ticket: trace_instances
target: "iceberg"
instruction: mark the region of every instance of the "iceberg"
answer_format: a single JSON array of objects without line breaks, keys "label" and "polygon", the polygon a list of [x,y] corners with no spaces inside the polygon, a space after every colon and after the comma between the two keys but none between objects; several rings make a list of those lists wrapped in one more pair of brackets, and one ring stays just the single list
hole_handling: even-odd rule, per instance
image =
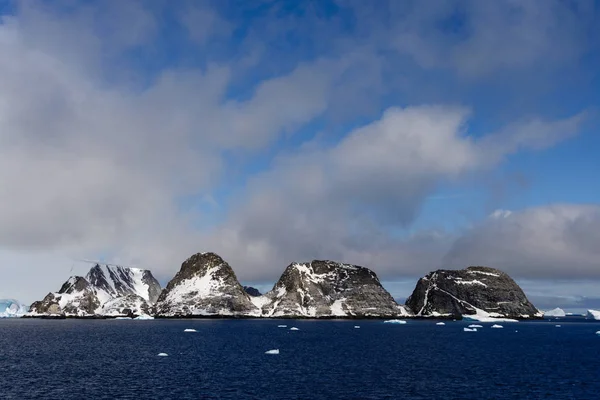
[{"label": "iceberg", "polygon": [[436,324],[436,325],[441,326],[445,325],[445,323],[443,322],[439,322],[437,323]]},{"label": "iceberg", "polygon": [[404,320],[392,319],[394,320],[388,320],[384,321],[384,323],[397,324],[404,324],[408,323]]},{"label": "iceberg", "polygon": [[265,352],[265,354],[269,354],[278,355],[279,353],[279,349],[272,349],[274,350],[269,350]]},{"label": "iceberg", "polygon": [[565,317],[566,315],[565,311],[560,308],[557,307],[557,308],[547,311],[543,312],[543,316],[546,317]]},{"label": "iceberg", "polygon": [[21,317],[29,311],[27,306],[13,299],[0,299],[0,318],[8,318]]},{"label": "iceberg", "polygon": [[160,353],[156,356],[165,357],[169,355],[166,353]]},{"label": "iceberg", "polygon": [[134,318],[136,320],[153,320],[154,318],[154,317],[149,315],[143,314],[140,315]]},{"label": "iceberg", "polygon": [[518,322],[518,320],[514,319],[500,317],[498,314],[490,313],[480,309],[476,308],[476,314],[462,314],[462,318],[467,321],[486,322]]},{"label": "iceberg", "polygon": [[495,324],[490,327],[492,328],[503,328],[503,326],[501,325]]},{"label": "iceberg", "polygon": [[589,319],[600,320],[600,311],[594,310],[588,310],[586,315],[586,319]]},{"label": "iceberg", "polygon": [[468,328],[466,327],[462,329],[464,330],[462,331],[467,332],[477,332],[477,328]]},{"label": "iceberg", "polygon": [[286,325],[278,325],[278,328],[285,328],[288,326]]},{"label": "iceberg", "polygon": [[294,331],[298,331],[300,329],[296,327],[291,327],[290,330]]},{"label": "iceberg", "polygon": [[184,329],[184,332],[197,332],[197,331],[196,329],[186,328],[188,329]]},{"label": "iceberg", "polygon": [[470,328],[483,328],[483,326],[481,325],[473,324],[468,326]]},{"label": "iceberg", "polygon": [[560,328],[562,326],[560,325],[556,325],[554,326]]},{"label": "iceberg", "polygon": [[357,325],[353,327],[356,329],[359,329],[361,327]]}]

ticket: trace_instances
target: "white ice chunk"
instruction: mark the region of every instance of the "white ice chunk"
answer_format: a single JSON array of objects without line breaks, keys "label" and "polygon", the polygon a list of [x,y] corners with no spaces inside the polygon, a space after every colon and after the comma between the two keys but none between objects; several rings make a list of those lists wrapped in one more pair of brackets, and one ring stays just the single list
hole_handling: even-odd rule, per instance
[{"label": "white ice chunk", "polygon": [[156,356],[165,357],[169,355],[166,353],[160,353]]},{"label": "white ice chunk", "polygon": [[554,326],[560,328],[562,326],[560,325],[556,325]]},{"label": "white ice chunk", "polygon": [[269,350],[264,353],[267,354],[271,354],[278,355],[280,353],[279,350],[280,349],[271,349],[273,350]]},{"label": "white ice chunk", "polygon": [[151,316],[144,314],[142,314],[138,316],[133,319],[140,320],[153,320],[154,318],[155,317]]},{"label": "white ice chunk", "polygon": [[492,328],[503,328],[503,326],[501,325],[495,324],[490,327]]},{"label": "white ice chunk", "polygon": [[186,328],[188,329],[184,329],[184,332],[197,332],[197,331],[196,329]]},{"label": "white ice chunk", "polygon": [[439,322],[435,324],[441,326],[445,325],[445,323],[443,322]]},{"label": "white ice chunk", "polygon": [[291,327],[290,330],[294,331],[298,331],[300,329],[296,327]]},{"label": "white ice chunk", "polygon": [[466,332],[477,332],[477,328],[468,328],[466,327],[462,329]]},{"label": "white ice chunk", "polygon": [[357,325],[353,327],[356,329],[359,329],[361,327]]},{"label": "white ice chunk", "polygon": [[408,323],[404,320],[392,319],[394,320],[388,320],[384,321],[384,323],[397,324],[404,324]]},{"label": "white ice chunk", "polygon": [[285,328],[288,326],[286,325],[278,325],[278,328]]},{"label": "white ice chunk", "polygon": [[483,328],[483,326],[481,325],[473,324],[468,326],[470,328]]},{"label": "white ice chunk", "polygon": [[600,335],[600,331],[598,331],[597,330],[596,335]]}]

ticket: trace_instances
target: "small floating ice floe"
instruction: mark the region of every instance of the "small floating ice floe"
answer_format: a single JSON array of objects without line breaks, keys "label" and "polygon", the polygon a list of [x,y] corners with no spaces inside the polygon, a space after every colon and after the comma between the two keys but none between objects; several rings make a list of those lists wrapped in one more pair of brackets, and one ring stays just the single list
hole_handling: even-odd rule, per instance
[{"label": "small floating ice floe", "polygon": [[501,325],[495,324],[490,327],[492,328],[503,328],[503,326]]},{"label": "small floating ice floe", "polygon": [[286,325],[279,325],[276,327],[281,328],[285,328],[288,326]]},{"label": "small floating ice floe", "polygon": [[445,325],[445,323],[443,322],[439,322],[437,323],[436,324],[436,325],[441,326]]},{"label": "small floating ice floe", "polygon": [[462,331],[467,332],[477,332],[477,328],[468,328],[466,327],[462,329],[464,330]]},{"label": "small floating ice floe", "polygon": [[482,325],[472,324],[467,327],[472,328],[483,328],[483,326]]},{"label": "small floating ice floe", "polygon": [[599,335],[600,337],[600,331],[598,331],[597,330],[596,335]]},{"label": "small floating ice floe", "polygon": [[129,317],[115,317],[115,320],[130,320],[133,318]]},{"label": "small floating ice floe", "polygon": [[360,329],[360,326],[356,325],[353,327],[356,329]]},{"label": "small floating ice floe", "polygon": [[269,354],[278,355],[280,353],[279,350],[280,349],[271,349],[273,350],[269,350],[265,352],[265,354]]},{"label": "small floating ice floe", "polygon": [[560,325],[555,325],[555,327],[559,328],[562,326]]},{"label": "small floating ice floe", "polygon": [[165,357],[169,355],[166,353],[159,353],[157,356],[161,357]]},{"label": "small floating ice floe", "polygon": [[404,320],[392,319],[394,320],[388,320],[384,321],[384,323],[397,324],[404,324],[408,323]]},{"label": "small floating ice floe", "polygon": [[197,332],[197,331],[196,329],[186,328],[188,329],[184,329],[184,332]]},{"label": "small floating ice floe", "polygon": [[298,331],[300,329],[296,327],[291,327],[290,330],[294,331]]}]

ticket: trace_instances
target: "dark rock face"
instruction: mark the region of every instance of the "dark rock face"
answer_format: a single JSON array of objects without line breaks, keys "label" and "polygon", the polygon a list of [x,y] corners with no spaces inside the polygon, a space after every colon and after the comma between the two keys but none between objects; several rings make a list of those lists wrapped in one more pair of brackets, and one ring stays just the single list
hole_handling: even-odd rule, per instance
[{"label": "dark rock face", "polygon": [[37,315],[58,314],[74,316],[99,315],[119,315],[148,313],[161,290],[160,285],[149,271],[134,268],[94,265],[85,277],[75,276],[66,281],[57,293],[50,293],[42,300],[33,303],[30,308],[30,315]]},{"label": "dark rock face", "polygon": [[244,291],[249,295],[253,297],[257,297],[262,295],[259,290],[253,287],[247,286],[243,286]]},{"label": "dark rock face", "polygon": [[187,259],[182,265],[180,270],[161,293],[155,307],[157,316],[169,317],[180,316],[248,315],[248,316],[257,314],[258,310],[240,284],[233,270],[221,257],[214,253],[198,253]]},{"label": "dark rock face", "polygon": [[270,300],[262,305],[262,316],[309,317],[394,317],[407,314],[404,308],[398,305],[393,298],[381,285],[378,278],[374,272],[364,267],[328,261],[315,260],[309,263],[294,263],[287,267],[283,274],[272,290],[264,296]]},{"label": "dark rock face", "polygon": [[442,315],[455,317],[478,314],[482,310],[494,317],[517,318],[531,318],[539,316],[539,312],[527,298],[522,290],[513,279],[503,272],[493,268],[477,266],[459,270],[438,270],[430,273],[419,280],[412,294],[407,300],[406,305],[417,316],[437,316]]}]

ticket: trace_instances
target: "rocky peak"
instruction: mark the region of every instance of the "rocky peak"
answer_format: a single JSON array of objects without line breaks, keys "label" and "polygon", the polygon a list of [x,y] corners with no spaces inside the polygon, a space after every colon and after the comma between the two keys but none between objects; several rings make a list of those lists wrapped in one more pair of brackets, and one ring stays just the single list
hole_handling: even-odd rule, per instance
[{"label": "rocky peak", "polygon": [[465,315],[472,315],[484,312],[496,317],[519,318],[535,317],[540,313],[529,301],[522,290],[510,276],[497,269],[481,266],[472,266],[461,270],[439,270],[431,272],[417,282],[416,288],[407,300],[406,305],[418,316],[430,316],[443,315],[455,317]]},{"label": "rocky peak", "polygon": [[194,254],[183,263],[179,271],[162,292],[159,297],[156,306],[157,314],[164,316],[195,316],[218,315],[243,315],[257,312],[256,308],[243,288],[230,265],[215,253],[208,252]]},{"label": "rocky peak", "polygon": [[264,295],[271,299],[270,303],[265,303],[262,308],[263,314],[274,316],[338,317],[398,316],[405,313],[388,292],[382,287],[376,274],[368,268],[326,260],[314,260],[308,263],[293,263],[288,266],[271,292]]},{"label": "rocky peak", "polygon": [[62,294],[64,293],[71,294],[75,292],[83,292],[81,291],[89,290],[90,286],[89,282],[84,278],[80,276],[72,276],[62,285],[58,293]]}]

